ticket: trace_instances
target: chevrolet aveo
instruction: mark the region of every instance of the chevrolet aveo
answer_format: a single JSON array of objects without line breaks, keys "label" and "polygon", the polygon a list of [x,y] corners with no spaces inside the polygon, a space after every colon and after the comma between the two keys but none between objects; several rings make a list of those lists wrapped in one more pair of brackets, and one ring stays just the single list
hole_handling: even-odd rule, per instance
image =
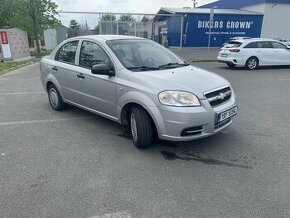
[{"label": "chevrolet aveo", "polygon": [[110,35],[99,35],[97,36],[85,36],[68,39],[59,45],[50,55],[43,58],[40,65],[41,71],[41,80],[44,88],[48,95],[49,102],[54,110],[63,110],[66,104],[70,104],[110,119],[124,125],[130,126],[133,142],[139,149],[151,145],[154,132],[160,139],[174,141],[184,141],[197,139],[215,134],[231,124],[233,116],[237,114],[237,109],[234,92],[229,82],[225,79],[218,75],[187,64],[173,53],[162,46],[150,40],[134,37]]}]

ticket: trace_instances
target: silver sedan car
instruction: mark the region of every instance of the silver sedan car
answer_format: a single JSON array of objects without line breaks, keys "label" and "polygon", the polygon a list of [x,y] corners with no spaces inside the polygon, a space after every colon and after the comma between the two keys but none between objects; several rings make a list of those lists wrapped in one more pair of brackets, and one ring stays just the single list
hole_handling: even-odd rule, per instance
[{"label": "silver sedan car", "polygon": [[145,148],[151,144],[154,133],[164,140],[179,141],[192,140],[213,135],[231,124],[233,116],[237,114],[237,109],[234,92],[229,82],[220,76],[202,69],[189,65],[173,53],[162,46],[150,40],[135,37],[112,35],[98,35],[96,36],[86,36],[71,38],[60,44],[52,53],[41,60],[41,79],[43,87],[48,94],[49,101],[53,109],[58,110],[64,109],[66,104],[70,104],[130,127],[134,144],[139,148]]}]

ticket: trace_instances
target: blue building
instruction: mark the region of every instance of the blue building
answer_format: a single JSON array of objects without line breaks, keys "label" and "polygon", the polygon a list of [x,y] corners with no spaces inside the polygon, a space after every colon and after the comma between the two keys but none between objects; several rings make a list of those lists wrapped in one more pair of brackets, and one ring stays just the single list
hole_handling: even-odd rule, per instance
[{"label": "blue building", "polygon": [[[158,13],[154,19],[152,30],[152,39],[162,44],[174,47],[206,47],[209,43],[211,47],[218,47],[231,38],[239,36],[275,38],[290,38],[290,30],[289,26],[290,16],[290,0],[249,0],[245,1],[239,0],[221,0],[196,8],[161,8]],[[210,26],[210,10],[214,11],[213,21]]]}]

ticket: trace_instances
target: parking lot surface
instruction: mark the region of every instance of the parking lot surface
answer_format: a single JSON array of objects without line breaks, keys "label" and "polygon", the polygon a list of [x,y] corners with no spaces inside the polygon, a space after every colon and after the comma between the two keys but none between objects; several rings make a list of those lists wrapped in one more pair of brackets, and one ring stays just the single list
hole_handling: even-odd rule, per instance
[{"label": "parking lot surface", "polygon": [[213,71],[227,78],[235,90],[239,107],[238,115],[231,126],[213,137],[184,143],[157,141],[149,149],[137,150],[132,143],[129,135],[125,128],[113,122],[71,106],[62,112],[56,112],[50,107],[46,94],[42,89],[39,77],[39,64],[34,64],[15,71],[0,78],[0,217],[107,217],[232,217],[290,217],[290,117],[289,113],[290,101],[290,68],[267,68],[251,71],[240,69],[231,70],[219,63],[195,63],[196,66]]}]

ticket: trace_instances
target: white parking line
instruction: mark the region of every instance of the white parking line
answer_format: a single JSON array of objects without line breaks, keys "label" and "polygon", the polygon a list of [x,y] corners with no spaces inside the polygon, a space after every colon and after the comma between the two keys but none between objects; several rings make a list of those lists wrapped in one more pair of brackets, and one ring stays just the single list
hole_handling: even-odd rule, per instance
[{"label": "white parking line", "polygon": [[112,213],[102,215],[100,216],[95,216],[89,218],[132,218],[132,216],[126,212],[124,211],[120,212]]},{"label": "white parking line", "polygon": [[63,121],[81,120],[83,119],[92,118],[89,116],[84,116],[80,117],[66,118],[53,119],[41,120],[34,120],[22,121],[6,122],[0,122],[0,126],[17,125],[31,124],[42,123],[47,123]]},{"label": "white parking line", "polygon": [[13,95],[26,95],[29,94],[27,95],[34,94],[45,94],[45,92],[43,91],[39,92],[19,92],[5,93],[0,93],[0,96]]},{"label": "white parking line", "polygon": [[5,77],[1,79],[0,80],[1,81],[9,80],[13,80],[28,81],[35,81],[33,80],[37,81],[35,80],[40,81],[40,78],[24,78],[26,79],[22,78],[10,77]]}]

